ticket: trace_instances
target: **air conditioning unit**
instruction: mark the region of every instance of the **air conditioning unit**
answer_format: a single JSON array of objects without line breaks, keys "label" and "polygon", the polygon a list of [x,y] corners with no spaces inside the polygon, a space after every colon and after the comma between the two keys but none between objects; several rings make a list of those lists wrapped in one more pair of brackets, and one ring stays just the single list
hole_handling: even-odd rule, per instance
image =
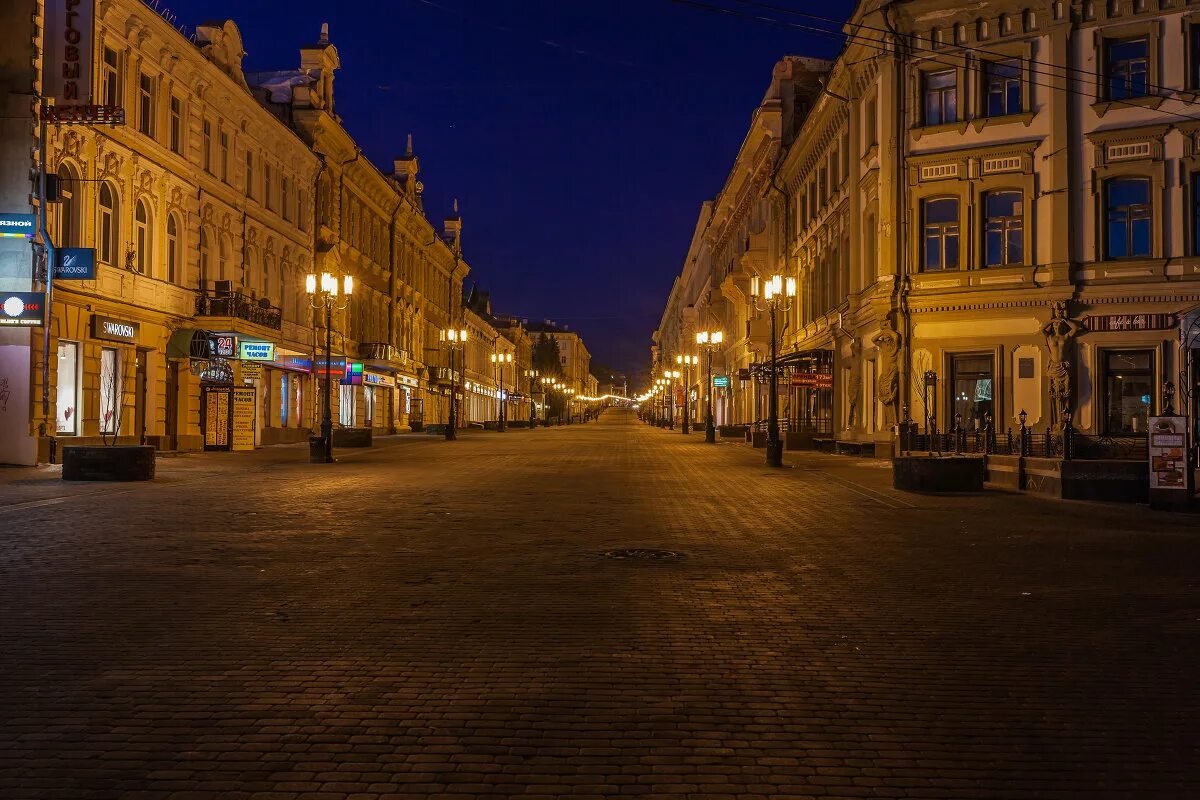
[{"label": "air conditioning unit", "polygon": [[218,297],[227,297],[233,295],[233,282],[230,280],[218,280],[214,282],[214,294]]}]

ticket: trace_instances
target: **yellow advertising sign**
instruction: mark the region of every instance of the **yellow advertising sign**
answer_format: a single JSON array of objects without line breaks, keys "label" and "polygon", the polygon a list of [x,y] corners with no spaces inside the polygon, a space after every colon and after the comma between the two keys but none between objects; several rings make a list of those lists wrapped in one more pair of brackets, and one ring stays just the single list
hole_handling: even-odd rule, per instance
[{"label": "yellow advertising sign", "polygon": [[232,449],[236,451],[253,450],[255,442],[256,390],[251,387],[233,387],[232,392],[232,408],[233,426]]}]

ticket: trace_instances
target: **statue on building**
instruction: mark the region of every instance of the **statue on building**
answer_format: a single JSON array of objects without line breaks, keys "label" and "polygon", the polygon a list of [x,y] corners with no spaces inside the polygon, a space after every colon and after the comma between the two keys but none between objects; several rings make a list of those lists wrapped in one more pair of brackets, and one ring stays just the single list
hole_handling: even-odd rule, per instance
[{"label": "statue on building", "polygon": [[872,340],[878,352],[879,371],[878,390],[878,399],[885,409],[885,422],[889,427],[895,424],[898,418],[897,409],[899,398],[899,355],[902,344],[900,334],[896,331],[890,314],[881,319],[880,330]]},{"label": "statue on building", "polygon": [[1057,301],[1053,304],[1051,319],[1042,329],[1049,353],[1049,363],[1048,368],[1051,420],[1053,427],[1063,427],[1071,408],[1072,400],[1070,350],[1073,339],[1081,329],[1081,325],[1068,318],[1068,309],[1066,301]]},{"label": "statue on building", "polygon": [[847,424],[848,429],[854,429],[861,424],[860,415],[861,396],[863,383],[862,373],[861,346],[858,337],[853,337],[850,343],[850,361],[847,368],[849,372],[847,390],[848,409]]}]

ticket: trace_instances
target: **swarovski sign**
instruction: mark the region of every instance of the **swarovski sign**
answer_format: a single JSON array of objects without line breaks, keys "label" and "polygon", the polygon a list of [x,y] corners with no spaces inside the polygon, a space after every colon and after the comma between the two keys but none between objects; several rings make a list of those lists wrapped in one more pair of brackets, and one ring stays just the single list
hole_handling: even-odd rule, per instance
[{"label": "swarovski sign", "polygon": [[124,343],[137,343],[140,326],[139,323],[93,314],[91,319],[92,333],[93,338]]},{"label": "swarovski sign", "polygon": [[94,25],[95,9],[94,0],[45,0],[45,44],[43,81],[44,95],[59,105],[86,105],[90,103],[92,87],[92,69],[94,54]]}]

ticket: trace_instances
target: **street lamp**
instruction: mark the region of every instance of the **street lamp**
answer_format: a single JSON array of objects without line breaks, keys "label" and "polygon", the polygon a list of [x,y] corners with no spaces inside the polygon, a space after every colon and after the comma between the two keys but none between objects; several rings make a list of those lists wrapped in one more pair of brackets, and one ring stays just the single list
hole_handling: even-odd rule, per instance
[{"label": "street lamp", "polygon": [[535,369],[527,369],[525,373],[529,383],[529,397],[530,413],[529,422],[531,430],[536,427],[536,409],[534,401],[534,397],[537,380],[539,376],[539,371]]},{"label": "street lamp", "polygon": [[712,443],[716,442],[712,397],[712,361],[713,353],[723,342],[723,330],[705,331],[696,332],[696,344],[707,354],[706,409],[705,442]]},{"label": "street lamp", "polygon": [[684,381],[684,403],[682,427],[682,432],[685,436],[690,433],[690,415],[689,400],[691,380],[691,366],[698,364],[698,357],[690,355],[676,355],[676,361],[677,365],[683,365],[685,378]]},{"label": "street lamp", "polygon": [[677,370],[673,370],[664,370],[664,376],[666,383],[667,400],[669,412],[669,426],[670,430],[675,430],[675,421],[674,417],[675,409],[675,382],[681,377],[682,373]]},{"label": "street lamp", "polygon": [[456,432],[458,408],[457,387],[457,379],[454,355],[455,351],[463,349],[468,340],[468,333],[466,329],[449,328],[439,331],[439,338],[442,344],[447,348],[449,355],[449,366],[451,381],[451,392],[448,415],[448,423],[445,433],[445,440],[456,440]]},{"label": "street lamp", "polygon": [[497,428],[500,433],[506,431],[506,399],[504,388],[503,374],[504,364],[508,363],[512,363],[513,355],[510,351],[503,353],[491,353],[491,360],[498,370],[499,396],[499,411]]},{"label": "street lamp", "polygon": [[321,273],[319,280],[316,274],[306,274],[305,286],[311,307],[315,310],[324,309],[326,334],[325,351],[325,380],[323,394],[323,414],[321,424],[321,433],[325,464],[334,462],[332,452],[331,374],[331,339],[332,317],[334,310],[341,312],[349,307],[349,301],[353,288],[353,278],[349,275],[344,275],[340,295],[348,299],[343,303],[338,303],[339,287],[337,279],[329,273]]},{"label": "street lamp", "polygon": [[783,444],[779,437],[778,402],[777,327],[777,312],[790,310],[793,300],[796,296],[796,278],[789,277],[785,280],[777,274],[760,285],[760,278],[755,274],[751,279],[751,300],[756,310],[770,313],[770,334],[769,411],[766,450],[767,465],[771,467],[782,467]]},{"label": "street lamp", "polygon": [[567,415],[567,423],[568,425],[572,424],[572,417],[574,401],[576,390],[572,388],[565,388],[564,390],[566,411]]}]

